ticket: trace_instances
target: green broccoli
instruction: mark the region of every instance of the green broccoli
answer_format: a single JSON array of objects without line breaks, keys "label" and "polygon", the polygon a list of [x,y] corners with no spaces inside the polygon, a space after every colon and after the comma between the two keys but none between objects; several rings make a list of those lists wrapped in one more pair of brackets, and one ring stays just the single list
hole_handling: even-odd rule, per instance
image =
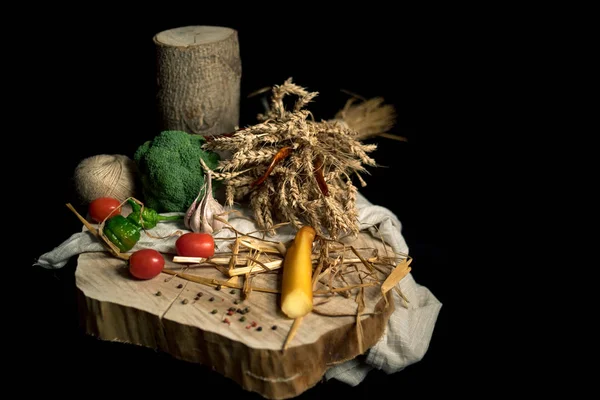
[{"label": "green broccoli", "polygon": [[134,158],[138,168],[141,187],[145,205],[159,212],[186,212],[199,193],[201,188],[204,184],[204,174],[200,162],[201,157],[212,170],[216,167],[220,158],[216,152],[202,150],[202,146],[207,140],[200,135],[195,135],[180,131],[173,130],[162,132],[154,138],[144,143],[135,151]]}]

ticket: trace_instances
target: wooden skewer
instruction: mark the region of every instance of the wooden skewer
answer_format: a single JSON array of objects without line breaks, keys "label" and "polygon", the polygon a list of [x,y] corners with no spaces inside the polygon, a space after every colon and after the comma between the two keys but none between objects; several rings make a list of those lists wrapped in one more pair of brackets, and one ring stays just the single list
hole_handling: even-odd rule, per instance
[{"label": "wooden skewer", "polygon": [[257,245],[256,241],[248,237],[243,237],[239,239],[239,243],[244,246],[251,249],[258,250],[264,253],[280,254],[280,251],[276,245],[258,244]]},{"label": "wooden skewer", "polygon": [[[192,257],[178,256],[174,256],[173,258],[173,262],[178,263],[192,263],[197,264],[205,262],[208,258],[198,257]],[[213,260],[211,260],[215,263],[220,263]],[[222,259],[225,260],[225,258]]]},{"label": "wooden skewer", "polygon": [[[187,263],[200,264],[209,261],[209,263],[214,264],[224,265],[228,266],[232,257],[217,257],[208,259],[200,257],[194,257],[174,256],[172,261],[176,263]],[[248,260],[245,256],[238,254],[236,262],[236,265],[246,265]],[[362,262],[363,260],[356,258],[345,258],[342,264]],[[262,263],[270,268],[272,267],[271,263],[281,263],[282,260],[275,260],[273,261]],[[371,257],[373,258],[366,259],[366,261],[373,262],[377,261],[377,257]],[[313,261],[317,261],[319,257],[318,255],[314,255],[312,258]]]},{"label": "wooden skewer", "polygon": [[[171,275],[173,275],[186,280],[211,286],[218,286],[218,285],[232,288],[243,289],[243,287],[241,284],[234,282],[220,280],[211,278],[207,278],[199,276],[176,272],[171,270],[163,269],[161,272]],[[281,292],[279,290],[266,288],[256,287],[252,286],[251,289],[254,291],[277,294]]]},{"label": "wooden skewer", "polygon": [[[245,267],[235,268],[231,270],[228,270],[228,276],[234,276],[243,275],[248,273],[261,272],[265,272],[264,268],[259,265],[250,265],[252,266]],[[268,268],[269,271],[277,270],[282,267],[282,260],[274,260],[274,261],[263,263],[264,266]]]},{"label": "wooden skewer", "polygon": [[238,237],[233,244],[232,253],[228,266],[228,269],[231,270],[234,268],[236,263],[239,249],[240,240]]},{"label": "wooden skewer", "polygon": [[86,227],[90,232],[96,236],[98,236],[98,232],[95,227],[94,227],[84,218],[80,215],[70,203],[67,203],[66,205]]},{"label": "wooden skewer", "polygon": [[125,260],[129,260],[131,254],[127,253],[121,253],[116,250],[109,242],[100,235],[99,231],[90,224],[86,219],[82,217],[70,203],[65,204],[77,217],[95,237],[99,239],[101,242],[113,256]]}]

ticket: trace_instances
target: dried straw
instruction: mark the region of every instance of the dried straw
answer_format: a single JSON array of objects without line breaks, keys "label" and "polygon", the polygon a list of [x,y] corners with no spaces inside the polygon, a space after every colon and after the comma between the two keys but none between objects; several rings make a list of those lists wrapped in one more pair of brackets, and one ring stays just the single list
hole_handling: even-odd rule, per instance
[{"label": "dried straw", "polygon": [[345,106],[335,115],[335,119],[345,123],[349,128],[358,132],[356,140],[364,140],[375,136],[379,136],[401,141],[406,141],[405,137],[390,134],[389,131],[395,126],[397,114],[394,106],[390,104],[384,104],[384,100],[381,96],[370,99],[363,99],[358,105],[359,97],[352,97],[347,102]]},{"label": "dried straw", "polygon": [[[380,252],[376,248],[366,247],[360,248],[321,236],[317,236],[318,243],[311,256],[313,263],[312,279],[314,296],[327,299],[314,305],[325,304],[329,298],[339,295],[349,298],[353,297],[357,307],[354,315],[347,312],[325,312],[313,306],[313,312],[320,315],[333,317],[354,316],[358,348],[360,353],[364,351],[362,319],[367,316],[377,314],[382,312],[366,311],[365,290],[372,288],[378,288],[385,302],[385,307],[389,306],[387,295],[390,290],[395,289],[404,300],[408,301],[397,287],[398,282],[411,271],[410,265],[413,259],[404,254],[397,254],[387,248],[382,239],[385,250]],[[255,237],[248,233],[239,232],[232,227],[228,227],[236,232],[236,237],[232,238],[231,252],[220,252],[210,259],[191,260],[187,258],[173,258],[174,262],[188,263],[198,261],[197,266],[212,266],[223,273],[224,279],[209,278],[167,269],[163,272],[188,280],[211,286],[221,286],[242,289],[242,298],[247,299],[253,291],[279,295],[281,290],[252,285],[252,278],[258,274],[271,273],[282,265],[285,255],[285,247],[283,243]],[[282,345],[282,351],[287,349],[300,328],[303,318],[297,318],[294,322]],[[347,282],[345,277],[355,273],[354,283]],[[245,277],[242,283],[231,278]],[[365,267],[360,269],[357,264],[361,264]]]},{"label": "dried straw", "polygon": [[[277,222],[288,222],[297,228],[309,223],[320,235],[338,238],[347,234],[357,234],[359,229],[357,214],[355,207],[356,189],[350,179],[356,175],[361,184],[365,184],[360,174],[366,172],[365,166],[376,166],[376,162],[368,154],[376,149],[376,145],[362,143],[357,139],[363,134],[339,121],[325,121],[315,122],[310,112],[304,109],[319,93],[309,92],[288,79],[284,84],[273,86],[269,110],[258,116],[259,123],[236,131],[232,134],[209,140],[203,147],[209,151],[231,151],[233,156],[220,162],[213,174],[214,178],[223,181],[226,188],[226,204],[231,205],[237,199],[248,199],[257,225],[272,235]],[[359,127],[358,110],[348,107],[343,112],[350,122]],[[298,97],[291,110],[286,109],[283,102],[284,98],[291,95]],[[368,103],[367,107],[378,118],[380,108]],[[366,132],[372,132],[374,128],[367,128],[364,124],[360,127]],[[209,172],[207,165],[203,164],[204,171]]]}]

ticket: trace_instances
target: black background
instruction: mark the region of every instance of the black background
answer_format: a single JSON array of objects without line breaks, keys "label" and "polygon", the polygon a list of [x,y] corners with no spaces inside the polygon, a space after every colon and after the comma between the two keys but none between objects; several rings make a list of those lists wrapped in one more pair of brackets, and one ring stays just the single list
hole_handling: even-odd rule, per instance
[{"label": "black background", "polygon": [[81,384],[96,391],[128,390],[145,396],[160,391],[172,396],[201,395],[213,389],[218,397],[258,398],[205,368],[174,360],[163,354],[123,344],[99,342],[82,334],[77,327],[74,291],[74,262],[55,272],[30,266],[34,258],[54,248],[81,226],[65,205],[69,201],[85,213],[85,208],[77,202],[71,179],[75,167],[83,158],[98,154],[132,154],[139,144],[156,135],[154,35],[163,30],[186,25],[221,25],[238,29],[242,62],[241,125],[252,124],[261,104],[246,95],[259,88],[281,83],[290,76],[300,85],[320,94],[309,107],[317,118],[330,119],[347,101],[346,89],[367,98],[381,96],[395,107],[399,117],[392,133],[408,137],[408,143],[374,138],[379,147],[372,155],[382,167],[369,169],[368,186],[359,190],[373,203],[389,208],[399,217],[413,260],[413,274],[418,283],[428,287],[443,304],[425,359],[389,377],[380,371],[372,371],[363,383],[353,388],[335,381],[323,383],[303,394],[301,398],[371,397],[393,392],[406,396],[462,393],[473,388],[469,381],[481,371],[471,358],[479,331],[464,326],[465,301],[474,288],[456,282],[475,280],[465,265],[464,252],[479,233],[465,227],[477,195],[464,196],[469,151],[463,147],[466,137],[465,117],[481,109],[471,94],[497,83],[480,72],[492,60],[480,57],[481,41],[471,42],[460,23],[439,16],[434,22],[425,17],[370,5],[328,14],[305,7],[280,12],[261,3],[261,8],[234,6],[209,11],[200,6],[123,14],[122,10],[99,9],[74,16],[53,8],[54,16],[26,29],[29,43],[18,50],[22,61],[15,67],[31,77],[30,93],[16,99],[25,115],[18,121],[31,134],[24,138],[36,161],[27,198],[43,212],[30,212],[23,228],[39,227],[39,239],[27,242],[26,255],[19,258],[34,289],[27,300],[26,354],[21,357],[25,365],[35,365],[36,376],[53,393],[78,392],[74,385]]}]

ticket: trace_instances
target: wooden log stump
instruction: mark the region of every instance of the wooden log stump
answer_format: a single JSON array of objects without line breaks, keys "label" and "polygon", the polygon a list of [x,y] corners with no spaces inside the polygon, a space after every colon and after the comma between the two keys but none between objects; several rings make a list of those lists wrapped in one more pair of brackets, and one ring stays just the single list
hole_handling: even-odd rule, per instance
[{"label": "wooden log stump", "polygon": [[[278,271],[258,274],[252,278],[251,285],[266,291],[253,290],[244,300],[242,275],[228,281],[237,288],[197,283],[185,278],[190,276],[226,280],[222,271],[210,266],[185,267],[173,261],[173,255],[165,254],[167,272],[149,280],[136,280],[129,275],[125,261],[101,252],[80,254],[75,275],[83,326],[87,333],[102,340],[125,342],[150,348],[167,353],[176,358],[205,365],[235,382],[245,389],[271,399],[285,399],[297,396],[320,382],[328,368],[363,354],[381,338],[394,308],[391,291],[382,297],[381,285],[363,286],[364,297],[359,297],[357,290],[334,295],[327,289],[354,284],[364,284],[372,274],[361,261],[336,267],[345,282],[332,280],[326,273],[314,290],[314,310],[303,318],[292,340],[284,348],[294,321],[286,317],[280,309],[280,295],[274,292],[281,287],[281,275]],[[357,249],[367,249],[362,255],[366,260],[373,254],[383,254],[391,249],[364,231],[351,244]]]},{"label": "wooden log stump", "polygon": [[186,26],[159,32],[154,38],[157,54],[158,111],[162,130],[180,130],[205,136],[231,132],[235,130],[239,123],[241,64],[237,31],[228,27],[206,26]]}]

